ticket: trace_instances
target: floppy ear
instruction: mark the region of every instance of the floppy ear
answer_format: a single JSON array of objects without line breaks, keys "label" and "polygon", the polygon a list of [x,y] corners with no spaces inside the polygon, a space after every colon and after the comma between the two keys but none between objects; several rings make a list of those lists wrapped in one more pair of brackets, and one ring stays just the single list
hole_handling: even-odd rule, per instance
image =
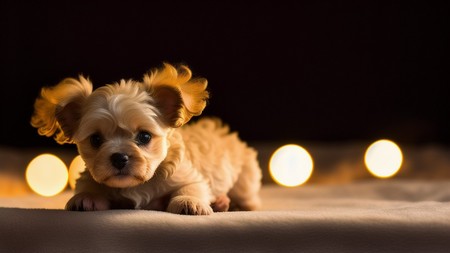
[{"label": "floppy ear", "polygon": [[31,119],[31,125],[38,129],[39,134],[49,137],[54,135],[55,140],[60,144],[69,143],[73,143],[72,138],[78,126],[81,115],[82,106],[86,99],[92,92],[92,85],[90,81],[82,76],[80,76],[79,80],[71,78],[65,79],[54,87],[50,87],[42,88],[40,96],[36,100],[34,106],[34,113]]},{"label": "floppy ear", "polygon": [[171,127],[175,128],[180,127],[185,124],[194,116],[200,115],[206,106],[207,100],[210,94],[206,91],[207,85],[207,80],[203,78],[199,78],[191,79],[192,75],[191,70],[186,66],[182,65],[176,68],[169,64],[165,63],[162,69],[155,69],[144,75],[143,84],[149,94],[154,100],[155,105],[159,110],[166,124]]}]

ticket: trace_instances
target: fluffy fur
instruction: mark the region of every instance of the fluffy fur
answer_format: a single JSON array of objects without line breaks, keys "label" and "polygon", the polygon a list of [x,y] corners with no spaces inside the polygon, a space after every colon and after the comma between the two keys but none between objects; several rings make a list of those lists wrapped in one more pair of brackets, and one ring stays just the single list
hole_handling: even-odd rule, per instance
[{"label": "fluffy fur", "polygon": [[118,83],[104,86],[93,91],[91,82],[82,76],[77,79],[69,78],[64,80],[56,86],[43,88],[35,103],[35,111],[31,123],[41,135],[53,136],[58,143],[75,143],[86,165],[86,170],[77,182],[75,194],[66,205],[66,209],[86,211],[125,208],[160,210],[181,214],[205,215],[217,211],[226,211],[231,206],[240,210],[253,210],[259,207],[260,201],[258,194],[260,188],[261,172],[256,159],[256,152],[250,148],[217,119],[205,118],[193,123],[185,125],[192,117],[200,115],[205,107],[208,97],[206,78],[193,78],[190,69],[185,66],[175,67],[169,64],[164,64],[163,68],[155,69],[144,75],[142,82],[122,80]]}]

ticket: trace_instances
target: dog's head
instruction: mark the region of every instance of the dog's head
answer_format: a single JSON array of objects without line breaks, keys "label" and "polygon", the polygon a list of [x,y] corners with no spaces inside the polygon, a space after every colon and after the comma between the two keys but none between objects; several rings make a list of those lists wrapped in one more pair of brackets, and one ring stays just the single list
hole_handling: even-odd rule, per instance
[{"label": "dog's head", "polygon": [[182,66],[176,68],[169,64],[165,64],[162,68],[153,70],[146,74],[141,82],[122,80],[118,83],[104,86],[92,91],[92,85],[89,80],[81,76],[77,79],[67,78],[54,87],[43,88],[35,103],[35,111],[31,121],[32,125],[38,129],[39,134],[47,136],[54,136],[58,143],[75,143],[86,164],[87,169],[96,181],[111,187],[120,188],[131,187],[143,183],[152,178],[160,164],[166,159],[170,145],[177,143],[169,143],[168,139],[173,129],[180,127],[189,121],[192,116],[200,115],[205,107],[208,96],[206,79],[201,78],[191,79],[192,74],[188,67]]}]

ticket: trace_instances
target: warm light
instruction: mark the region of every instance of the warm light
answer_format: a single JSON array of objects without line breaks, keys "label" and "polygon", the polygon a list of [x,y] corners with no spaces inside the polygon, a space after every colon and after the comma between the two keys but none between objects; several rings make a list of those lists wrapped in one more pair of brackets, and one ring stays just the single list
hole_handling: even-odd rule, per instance
[{"label": "warm light", "polygon": [[80,177],[80,173],[84,172],[85,170],[85,163],[82,159],[80,155],[79,155],[74,158],[69,167],[69,184],[72,189],[75,189],[76,180]]},{"label": "warm light", "polygon": [[53,155],[49,154],[44,154],[38,156],[31,161],[28,166],[26,172],[26,180],[31,189],[35,192],[46,197],[55,195],[59,193],[66,187],[68,180],[68,173],[66,165],[57,157]]},{"label": "warm light", "polygon": [[309,153],[303,148],[297,145],[292,144],[283,146],[276,150],[272,156],[269,163],[269,167],[270,173],[273,179],[279,184],[286,186],[292,187],[300,185],[306,182],[310,177],[312,173],[313,167],[313,161]]},{"label": "warm light", "polygon": [[394,142],[387,140],[379,140],[370,145],[367,150],[365,154],[365,162],[366,166],[370,173],[377,177],[384,178],[391,177],[397,173],[401,166],[403,158],[402,153],[400,149]]}]

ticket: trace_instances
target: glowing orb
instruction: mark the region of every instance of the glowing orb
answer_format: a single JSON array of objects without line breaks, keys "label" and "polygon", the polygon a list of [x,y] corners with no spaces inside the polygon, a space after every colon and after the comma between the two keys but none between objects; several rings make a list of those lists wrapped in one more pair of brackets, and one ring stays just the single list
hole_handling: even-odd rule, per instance
[{"label": "glowing orb", "polygon": [[309,153],[303,148],[297,145],[290,144],[281,147],[275,151],[271,158],[269,163],[269,167],[270,173],[273,179],[279,184],[285,186],[292,187],[300,185],[306,182],[310,177],[312,173],[313,169],[313,161]]},{"label": "glowing orb", "polygon": [[82,159],[80,155],[79,155],[74,158],[69,167],[69,184],[72,189],[75,189],[76,180],[80,177],[80,173],[84,172],[85,170],[85,163]]},{"label": "glowing orb", "polygon": [[393,142],[389,140],[379,140],[370,145],[367,150],[365,154],[365,162],[366,166],[370,173],[377,177],[383,178],[387,178],[392,176],[396,174],[399,170],[401,166],[403,158],[402,152],[398,146]]},{"label": "glowing orb", "polygon": [[26,180],[31,189],[35,192],[41,195],[46,197],[53,196],[61,192],[66,187],[68,180],[68,173],[67,168],[63,161],[57,157],[53,155],[49,154],[43,154],[34,158],[29,164],[26,171]]}]

